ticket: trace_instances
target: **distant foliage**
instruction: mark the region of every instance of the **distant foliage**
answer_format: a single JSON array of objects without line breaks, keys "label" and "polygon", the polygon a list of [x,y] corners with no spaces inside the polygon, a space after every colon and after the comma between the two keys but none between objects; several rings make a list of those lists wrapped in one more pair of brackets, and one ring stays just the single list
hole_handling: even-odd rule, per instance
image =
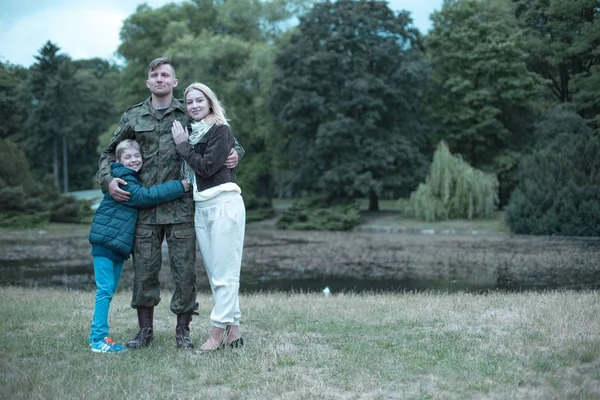
[{"label": "distant foliage", "polygon": [[336,203],[332,204],[324,197],[310,197],[297,200],[290,209],[286,210],[281,218],[277,221],[277,228],[281,229],[304,230],[351,230],[361,222],[360,207],[359,202],[354,202]]},{"label": "distant foliage", "polygon": [[271,217],[275,215],[275,209],[273,208],[270,200],[265,198],[260,198],[253,194],[254,193],[243,192],[244,203],[246,210],[246,222],[251,222],[263,220],[267,218]]},{"label": "distant foliage", "polygon": [[28,163],[24,153],[16,144],[7,139],[0,139],[0,158],[6,162],[0,173],[0,227],[11,228],[27,228],[40,225],[44,225],[50,222],[64,222],[77,223],[88,220],[93,213],[88,202],[79,201],[69,195],[61,195],[58,189],[54,186],[52,177],[40,182],[33,179],[30,172]]},{"label": "distant foliage", "polygon": [[498,203],[498,181],[495,175],[478,170],[473,168],[459,156],[452,155],[446,144],[441,141],[434,155],[429,174],[426,179],[411,195],[409,200],[405,202],[403,209],[407,215],[428,221],[456,219],[490,218],[495,210]]},{"label": "distant foliage", "polygon": [[369,197],[369,210],[377,211],[379,198],[387,192],[412,190],[427,160],[423,153],[428,147],[422,120],[421,105],[429,74],[428,63],[420,50],[422,46],[421,36],[407,12],[393,12],[385,1],[339,0],[316,3],[309,13],[301,17],[297,28],[290,35],[275,57],[276,73],[269,102],[271,110],[281,128],[277,138],[286,145],[282,148],[288,162],[283,163],[279,177],[285,189],[295,196],[305,192],[346,199]]},{"label": "distant foliage", "polygon": [[523,160],[519,169],[519,184],[512,193],[506,214],[506,222],[514,233],[524,234],[578,236],[600,236],[600,139],[589,131],[586,133],[574,134],[564,134],[558,137],[549,145]]},{"label": "distant foliage", "polygon": [[90,201],[78,200],[69,195],[60,195],[59,197],[55,198],[52,204],[50,219],[51,222],[80,223],[93,216],[93,213],[90,207]]}]

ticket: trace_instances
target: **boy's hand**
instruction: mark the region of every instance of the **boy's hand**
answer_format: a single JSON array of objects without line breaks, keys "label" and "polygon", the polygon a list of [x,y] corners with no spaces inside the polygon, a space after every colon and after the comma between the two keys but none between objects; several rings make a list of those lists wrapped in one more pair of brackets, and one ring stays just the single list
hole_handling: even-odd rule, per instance
[{"label": "boy's hand", "polygon": [[184,129],[180,122],[176,120],[175,120],[172,125],[172,133],[173,139],[176,145],[189,140],[189,135],[187,131],[187,128]]},{"label": "boy's hand", "polygon": [[231,169],[236,167],[239,161],[239,156],[237,151],[233,148],[232,148],[227,159],[225,161],[224,166]]},{"label": "boy's hand", "polygon": [[190,186],[189,182],[185,179],[181,181],[183,185],[184,189],[184,192],[189,192],[190,190]]},{"label": "boy's hand", "polygon": [[114,178],[110,183],[108,187],[108,192],[115,200],[120,202],[124,201],[128,201],[130,198],[130,193],[120,188],[119,185],[127,185],[127,182],[119,178]]}]

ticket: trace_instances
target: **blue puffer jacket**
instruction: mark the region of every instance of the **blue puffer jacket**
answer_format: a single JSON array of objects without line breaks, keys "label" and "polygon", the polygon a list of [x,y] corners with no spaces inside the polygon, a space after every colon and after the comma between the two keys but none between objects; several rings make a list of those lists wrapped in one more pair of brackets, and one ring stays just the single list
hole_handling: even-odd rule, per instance
[{"label": "blue puffer jacket", "polygon": [[106,192],[94,216],[89,236],[89,240],[92,245],[92,256],[103,256],[118,261],[128,259],[131,253],[134,241],[135,228],[138,216],[138,207],[150,207],[179,198],[184,194],[184,188],[181,181],[173,180],[147,188],[140,185],[137,173],[120,163],[116,162],[112,165],[112,177],[124,179],[128,185],[121,185],[122,189],[130,192],[130,199],[126,202],[119,202],[115,200]]}]

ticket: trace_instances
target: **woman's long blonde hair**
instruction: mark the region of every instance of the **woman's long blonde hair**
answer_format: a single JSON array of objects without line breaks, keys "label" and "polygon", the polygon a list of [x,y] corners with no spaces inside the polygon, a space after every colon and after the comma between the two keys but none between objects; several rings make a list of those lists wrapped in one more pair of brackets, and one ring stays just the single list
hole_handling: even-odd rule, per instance
[{"label": "woman's long blonde hair", "polygon": [[225,110],[214,92],[206,85],[198,82],[194,82],[188,86],[185,90],[184,95],[184,100],[187,100],[187,95],[191,90],[195,89],[203,92],[209,103],[210,109],[210,113],[203,119],[209,123],[213,123],[225,125],[229,125],[227,121]]}]

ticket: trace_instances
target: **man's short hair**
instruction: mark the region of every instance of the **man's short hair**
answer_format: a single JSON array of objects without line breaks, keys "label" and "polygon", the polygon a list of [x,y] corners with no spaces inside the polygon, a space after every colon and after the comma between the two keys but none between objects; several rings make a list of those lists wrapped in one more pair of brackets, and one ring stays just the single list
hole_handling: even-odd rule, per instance
[{"label": "man's short hair", "polygon": [[159,66],[164,65],[170,65],[173,72],[173,74],[174,78],[176,74],[174,65],[173,64],[169,58],[163,57],[159,57],[151,61],[148,67],[148,72],[151,72],[158,68]]},{"label": "man's short hair", "polygon": [[140,146],[138,142],[132,139],[125,139],[118,143],[118,144],[115,150],[115,156],[116,160],[120,160],[125,150],[129,148],[133,148],[141,152]]}]

